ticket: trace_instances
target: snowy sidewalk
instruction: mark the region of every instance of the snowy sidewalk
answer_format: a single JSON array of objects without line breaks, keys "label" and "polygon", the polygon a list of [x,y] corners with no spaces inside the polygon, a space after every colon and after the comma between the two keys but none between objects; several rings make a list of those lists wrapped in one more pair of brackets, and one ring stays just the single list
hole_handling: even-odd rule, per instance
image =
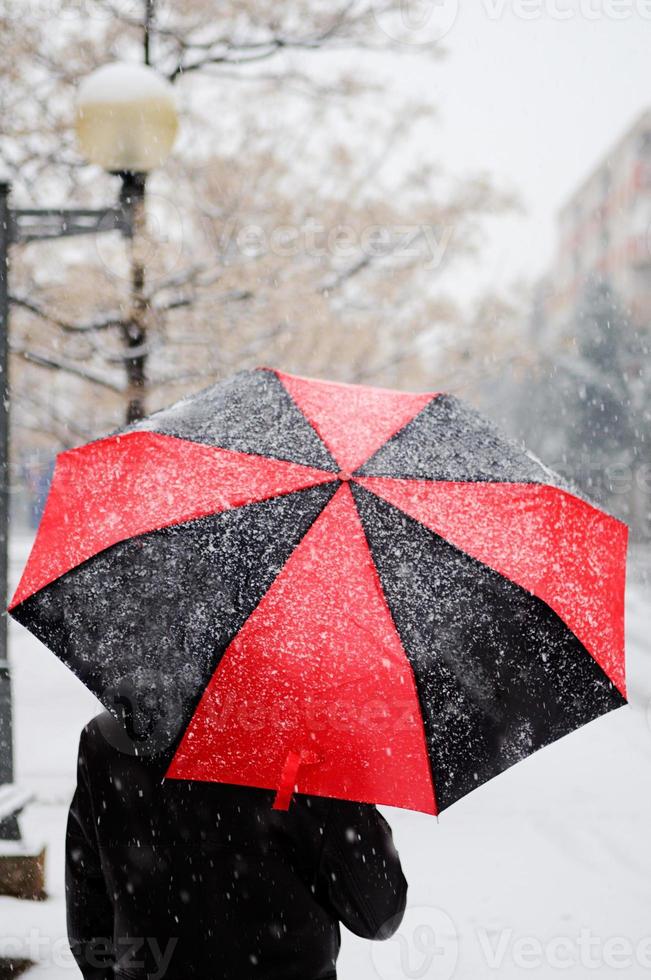
[{"label": "snowy sidewalk", "polygon": [[[573,979],[651,976],[651,838],[648,829],[651,800],[651,596],[639,584],[629,586],[627,609],[629,695],[633,705],[605,717],[518,765],[455,805],[439,819],[393,810],[387,811],[410,885],[408,914],[398,936],[384,944],[368,944],[346,934],[340,962],[340,980],[403,980],[407,978],[482,980],[486,978],[551,980],[562,970]],[[66,814],[74,783],[77,741],[80,728],[98,709],[97,703],[61,663],[24,630],[12,623],[11,632],[16,721],[17,776],[20,783],[37,794],[38,801],[22,818],[26,838],[48,841],[48,901],[38,904],[0,898],[0,938],[26,938],[41,965],[24,975],[31,980],[79,977],[66,946],[62,856]],[[25,543],[14,558],[17,571],[24,557]]]}]

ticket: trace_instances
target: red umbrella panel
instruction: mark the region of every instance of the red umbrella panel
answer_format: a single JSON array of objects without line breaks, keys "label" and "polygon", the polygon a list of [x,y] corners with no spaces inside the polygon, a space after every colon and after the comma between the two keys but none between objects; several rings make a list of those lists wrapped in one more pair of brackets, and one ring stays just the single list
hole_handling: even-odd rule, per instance
[{"label": "red umbrella panel", "polygon": [[590,502],[469,406],[447,393],[414,394],[310,380],[264,369],[242,372],[116,434],[59,455],[38,536],[9,610],[51,649],[129,728],[131,738],[165,753],[168,778],[227,782],[278,790],[277,806],[287,806],[291,791],[438,812],[528,755],[625,702],[623,607],[627,527]]}]

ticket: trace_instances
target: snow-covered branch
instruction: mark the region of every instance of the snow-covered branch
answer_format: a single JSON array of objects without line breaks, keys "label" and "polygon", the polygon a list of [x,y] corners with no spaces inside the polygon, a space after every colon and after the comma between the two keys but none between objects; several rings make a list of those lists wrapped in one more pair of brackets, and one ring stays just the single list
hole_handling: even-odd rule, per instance
[{"label": "snow-covered branch", "polygon": [[11,343],[10,348],[11,353],[16,355],[28,362],[52,370],[64,372],[119,394],[125,392],[125,386],[113,381],[103,373],[91,367],[84,366],[59,356],[49,351],[36,351],[20,344]]}]

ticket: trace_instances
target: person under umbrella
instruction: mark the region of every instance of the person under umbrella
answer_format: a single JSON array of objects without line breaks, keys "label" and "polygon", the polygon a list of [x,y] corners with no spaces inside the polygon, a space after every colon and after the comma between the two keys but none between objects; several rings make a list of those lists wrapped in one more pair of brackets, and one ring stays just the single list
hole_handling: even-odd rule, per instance
[{"label": "person under umbrella", "polygon": [[85,727],[80,740],[77,786],[69,814],[66,844],[66,896],[70,946],[85,980],[209,980],[332,980],[340,947],[339,923],[369,941],[389,938],[399,926],[405,909],[407,885],[388,823],[374,806],[307,796],[296,797],[288,813],[273,808],[271,791],[213,783],[165,780],[157,737],[135,732],[106,711]]}]

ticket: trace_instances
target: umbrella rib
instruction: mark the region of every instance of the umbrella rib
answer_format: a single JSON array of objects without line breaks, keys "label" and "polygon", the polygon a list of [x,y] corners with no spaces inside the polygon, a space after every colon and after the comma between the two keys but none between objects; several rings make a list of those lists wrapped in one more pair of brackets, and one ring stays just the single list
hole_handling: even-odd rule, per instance
[{"label": "umbrella rib", "polygon": [[337,470],[340,470],[340,465],[333,451],[315,423],[305,412],[284,383],[282,378],[277,370],[271,369],[274,374],[293,404],[315,433],[326,450]]},{"label": "umbrella rib", "polygon": [[[606,680],[615,685],[624,697],[625,691],[615,678],[610,676],[595,654],[555,607],[539,594],[511,577],[503,571],[452,541],[444,534],[434,529],[399,506],[363,484],[359,484],[362,489],[403,516],[419,525],[431,534],[439,538],[460,554],[470,559],[491,572],[499,576],[519,589],[533,596],[559,618],[565,627],[595,662],[601,670]],[[540,486],[550,486],[545,483]],[[566,491],[559,490],[560,494]],[[493,481],[484,481],[488,483]]]},{"label": "umbrella rib", "polygon": [[369,464],[387,445],[396,440],[401,436],[403,432],[413,426],[423,413],[430,408],[431,404],[437,399],[447,393],[440,391],[432,393],[431,397],[427,403],[410,418],[399,426],[396,430],[361,463],[356,467],[353,475],[363,475],[358,472]]},{"label": "umbrella rib", "polygon": [[[207,450],[218,450],[240,456],[246,456],[252,459],[265,460],[271,460],[281,463],[287,463],[294,467],[299,467],[313,471],[318,470],[330,479],[335,479],[336,473],[332,470],[327,470],[322,467],[292,459],[287,456],[276,455],[272,452],[264,453],[251,451],[244,449],[237,449],[217,443],[210,443],[169,432],[162,432],[152,429],[135,429],[128,432],[118,432],[108,436],[104,436],[86,443],[82,446],[64,450],[59,456],[74,454],[90,445],[101,442],[107,439],[118,437],[122,439],[137,434],[145,432],[153,435],[203,448]],[[332,464],[337,465],[335,460]]]},{"label": "umbrella rib", "polygon": [[438,818],[439,810],[436,788],[436,781],[432,759],[429,750],[423,721],[422,708],[412,664],[404,649],[404,645],[393,614],[383,589],[378,569],[375,563],[366,531],[354,494],[350,493],[355,507],[363,534],[368,558],[376,587],[381,601],[385,607],[399,643],[406,663],[409,669],[409,675],[412,681],[413,693],[421,714],[419,728],[422,738],[424,752],[427,759],[435,814]]},{"label": "umbrella rib", "polygon": [[[302,487],[293,486],[285,490],[266,489],[258,495],[254,493],[250,499],[236,500],[228,507],[219,497],[218,487],[209,505],[206,501],[194,505],[181,514],[144,512],[139,523],[107,530],[87,540],[87,547],[82,549],[83,537],[73,532],[69,520],[57,510],[62,506],[61,494],[57,491],[56,470],[41,526],[19,585],[9,607],[13,609],[31,595],[50,584],[58,578],[106,549],[126,540],[253,504],[286,496],[335,481],[335,474],[286,461],[274,461],[292,468],[296,467],[322,474],[323,479],[309,483]],[[44,573],[39,555],[51,526],[64,528],[65,535],[56,552],[57,562],[48,562]],[[74,472],[74,463],[87,447],[59,454],[57,468],[69,481],[71,476],[79,477]],[[196,446],[207,461],[217,453],[227,453],[232,460],[238,456],[238,452],[177,439],[176,441]],[[156,442],[166,446],[169,436],[159,433],[152,433]],[[86,513],[81,525],[86,529],[92,527],[93,513]],[[88,499],[85,495],[82,501],[77,501],[74,511],[76,519]],[[121,471],[113,469],[112,474],[124,490],[124,482]],[[266,457],[255,454],[245,454],[252,460],[269,461]],[[118,444],[130,436],[108,437],[114,444]],[[91,445],[95,452],[101,440]],[[112,491],[106,494],[106,500],[112,500]],[[150,496],[141,498],[147,505],[150,501]],[[69,471],[68,461],[73,462],[73,470]],[[103,498],[96,506],[102,509]],[[39,542],[42,533],[46,538]],[[138,440],[143,434],[137,433]],[[137,477],[142,480],[142,472]]]}]

